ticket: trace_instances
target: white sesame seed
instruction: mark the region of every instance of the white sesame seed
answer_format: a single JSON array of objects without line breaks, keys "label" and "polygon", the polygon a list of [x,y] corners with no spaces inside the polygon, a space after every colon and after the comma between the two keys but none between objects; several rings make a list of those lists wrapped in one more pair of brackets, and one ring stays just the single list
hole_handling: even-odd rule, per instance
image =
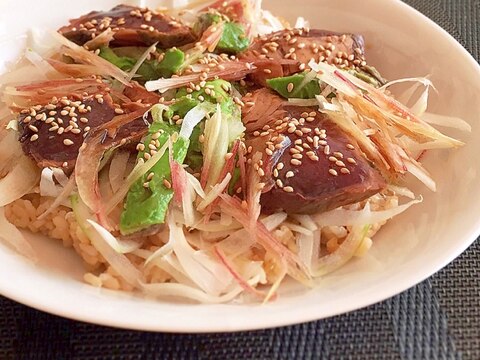
[{"label": "white sesame seed", "polygon": [[64,139],[63,141],[64,145],[69,146],[73,145],[74,143],[72,140],[68,139]]},{"label": "white sesame seed", "polygon": [[38,132],[38,128],[33,125],[29,125],[28,128],[32,131],[36,133]]},{"label": "white sesame seed", "polygon": [[285,178],[289,178],[294,177],[294,172],[292,171],[288,171],[285,176],[287,177]]},{"label": "white sesame seed", "polygon": [[338,176],[338,172],[337,171],[333,169],[329,169],[329,173],[334,176]]},{"label": "white sesame seed", "polygon": [[350,170],[344,167],[345,168],[341,168],[340,171],[342,174],[350,174]]},{"label": "white sesame seed", "polygon": [[37,140],[38,138],[38,134],[34,134],[30,137],[30,141],[33,142]]},{"label": "white sesame seed", "polygon": [[283,188],[284,191],[290,193],[294,192],[294,191],[293,187],[289,186],[287,186]]}]

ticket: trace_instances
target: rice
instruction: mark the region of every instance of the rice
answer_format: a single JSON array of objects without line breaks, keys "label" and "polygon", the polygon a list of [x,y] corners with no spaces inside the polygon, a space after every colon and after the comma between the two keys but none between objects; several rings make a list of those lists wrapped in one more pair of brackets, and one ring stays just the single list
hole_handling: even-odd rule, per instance
[{"label": "rice", "polygon": [[[42,197],[37,194],[30,194],[17,200],[5,207],[5,215],[10,222],[19,228],[28,230],[34,233],[42,234],[50,238],[61,240],[65,247],[72,247],[83,259],[87,271],[83,278],[85,282],[97,287],[103,287],[115,290],[133,291],[133,287],[128,284],[109,266],[101,255],[95,248],[79,226],[71,209],[62,205],[41,220],[37,219],[52,203],[55,199],[48,197]],[[148,271],[148,279],[154,281],[162,280],[163,282],[169,280],[164,271],[152,266]],[[158,246],[163,244],[159,237],[152,236],[144,239],[144,247]],[[130,261],[141,270],[142,268],[142,259],[133,255],[128,255]]]},{"label": "rice", "polygon": [[[60,206],[44,218],[38,219],[41,214],[50,207],[54,199],[49,197],[42,197],[37,193],[27,195],[6,206],[5,213],[8,220],[17,227],[55,239],[61,240],[65,247],[72,247],[83,259],[86,269],[83,279],[86,283],[96,287],[102,287],[114,290],[133,291],[133,287],[124,281],[106,261],[96,249],[77,223],[72,209],[65,206]],[[319,251],[325,255],[336,251],[350,232],[349,227],[341,226],[329,226],[319,229],[320,243],[321,247]],[[154,264],[144,265],[146,259],[145,255],[126,254],[127,259],[144,274],[147,283],[162,283],[172,281],[172,276]],[[266,274],[267,283],[272,284],[281,276],[282,270],[274,255],[258,247],[252,247],[249,253],[249,258],[256,261],[263,261],[263,268]],[[301,226],[296,220],[289,217],[272,232],[273,236],[292,252],[298,253],[297,239],[295,233]],[[398,198],[393,195],[378,194],[368,200],[372,210],[384,210],[398,205]],[[151,254],[167,242],[161,233],[156,235],[140,238],[142,245],[141,249]],[[356,256],[363,256],[370,248],[372,244],[372,238],[384,223],[372,225],[368,233],[357,251]],[[346,207],[352,210],[358,210],[365,205],[366,201]]]}]

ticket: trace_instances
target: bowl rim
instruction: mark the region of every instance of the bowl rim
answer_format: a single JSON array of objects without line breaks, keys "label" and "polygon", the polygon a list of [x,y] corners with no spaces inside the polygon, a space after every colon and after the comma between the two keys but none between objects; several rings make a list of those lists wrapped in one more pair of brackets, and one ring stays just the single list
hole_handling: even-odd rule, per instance
[{"label": "bowl rim", "polygon": [[[118,328],[160,332],[195,333],[232,332],[273,328],[323,319],[361,309],[392,297],[420,283],[449,264],[474,243],[480,232],[480,217],[463,236],[464,241],[453,251],[430,263],[428,267],[420,269],[415,274],[404,277],[396,283],[395,287],[385,287],[376,292],[374,296],[362,297],[357,301],[335,309],[328,314],[316,312],[314,306],[307,311],[303,309],[292,309],[280,316],[273,310],[268,317],[259,319],[252,318],[250,322],[219,321],[211,322],[206,326],[200,322],[176,322],[172,324],[147,322],[139,316],[119,317],[113,317],[109,314],[100,314],[84,308],[73,308],[72,304],[62,302],[63,299],[53,299],[49,297],[29,297],[29,291],[9,283],[8,275],[3,275],[0,271],[0,295],[33,308],[55,315],[79,321]],[[480,65],[468,51],[448,32],[428,17],[407,4],[400,0],[390,0],[391,4],[399,7],[404,11],[424,22],[440,34],[449,44],[455,48],[457,54],[472,67],[480,80]],[[240,306],[238,305],[224,305],[228,306]],[[108,292],[112,290],[101,290]]]}]

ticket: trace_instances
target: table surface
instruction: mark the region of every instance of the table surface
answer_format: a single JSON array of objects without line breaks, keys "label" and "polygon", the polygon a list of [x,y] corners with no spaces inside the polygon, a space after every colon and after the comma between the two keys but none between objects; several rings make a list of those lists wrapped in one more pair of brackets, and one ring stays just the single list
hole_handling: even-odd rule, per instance
[{"label": "table surface", "polygon": [[[35,310],[0,297],[0,359],[148,359],[152,358],[191,359],[275,359],[279,358],[372,359],[480,359],[480,277],[478,271],[480,264],[480,241],[477,240],[465,253],[443,270],[417,286],[391,299],[358,311],[328,319],[304,324],[270,330],[229,334],[188,335],[153,333],[121,330],[87,324],[61,318]],[[409,4],[418,9],[452,34],[478,61],[480,57],[480,0],[404,0]]]}]

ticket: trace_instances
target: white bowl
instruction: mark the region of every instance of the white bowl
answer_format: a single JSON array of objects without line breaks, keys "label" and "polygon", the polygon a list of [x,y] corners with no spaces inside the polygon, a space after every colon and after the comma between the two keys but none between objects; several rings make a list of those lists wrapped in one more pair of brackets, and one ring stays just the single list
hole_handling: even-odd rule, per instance
[{"label": "white bowl", "polygon": [[[424,202],[391,221],[374,239],[374,245],[367,257],[353,261],[339,271],[325,278],[318,288],[307,291],[296,286],[286,287],[277,301],[264,305],[190,305],[148,300],[129,294],[97,289],[81,283],[83,269],[81,263],[71,250],[62,248],[59,242],[35,236],[29,236],[41,257],[40,264],[33,266],[4,247],[0,246],[0,294],[30,306],[61,316],[104,325],[144,330],[188,332],[232,331],[273,327],[315,320],[351,311],[383,300],[401,292],[425,279],[452,261],[472,243],[480,232],[480,182],[476,179],[479,171],[480,135],[480,68],[473,58],[451,37],[433,22],[400,1],[394,0],[302,0],[297,7],[290,1],[265,1],[265,7],[290,20],[301,15],[311,20],[313,26],[331,30],[362,33],[366,37],[369,62],[374,65],[388,78],[430,75],[440,94],[432,96],[432,111],[462,117],[472,125],[472,134],[449,133],[467,142],[465,147],[456,151],[434,151],[427,156],[426,165],[438,183],[438,191],[434,194],[419,185],[416,190],[424,195]],[[98,1],[88,0],[65,3],[59,0],[30,1],[24,0],[3,0],[0,4],[0,65],[16,57],[23,45],[21,37],[15,37],[32,26],[58,27],[68,19],[101,7]],[[102,8],[110,8],[116,1],[101,1]]]}]

